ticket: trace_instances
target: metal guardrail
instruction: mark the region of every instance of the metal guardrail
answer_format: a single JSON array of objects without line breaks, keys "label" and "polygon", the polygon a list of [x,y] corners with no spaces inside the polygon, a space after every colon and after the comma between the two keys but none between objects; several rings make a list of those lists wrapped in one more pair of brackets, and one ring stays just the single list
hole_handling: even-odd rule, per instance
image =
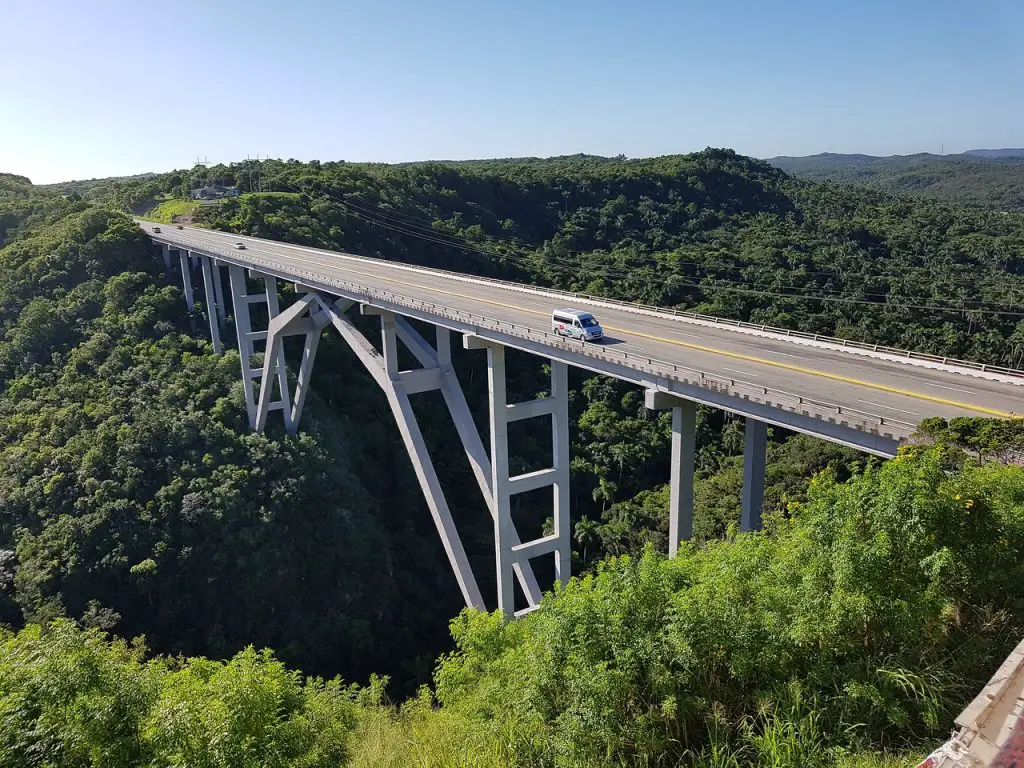
[{"label": "metal guardrail", "polygon": [[[910,360],[920,360],[1024,379],[1024,370],[980,363],[875,344],[871,344],[830,336],[723,318],[705,314],[597,296],[555,288],[539,287],[500,279],[467,274],[433,267],[427,267],[377,258],[345,253],[345,257],[354,259],[440,274],[463,280],[480,281],[528,292],[545,292],[591,302],[615,305],[626,310],[639,310],[669,317],[693,319],[727,328],[740,328],[789,337],[821,342],[847,348],[886,354]],[[309,249],[327,254],[338,255],[324,249],[309,247]]]},{"label": "metal guardrail", "polygon": [[[511,323],[413,298],[390,291],[376,289],[275,262],[238,251],[220,249],[203,244],[195,247],[196,251],[212,252],[225,260],[257,268],[262,267],[286,275],[284,279],[330,286],[352,296],[364,297],[369,303],[378,300],[541,344],[564,351],[571,351],[652,375],[769,406],[842,425],[856,430],[897,439],[908,436],[917,428],[916,424],[826,402],[736,379],[725,379],[700,370],[643,355],[602,347],[588,347],[578,342],[571,342],[546,330],[539,330],[523,324]],[[824,412],[835,416],[822,416]]]}]

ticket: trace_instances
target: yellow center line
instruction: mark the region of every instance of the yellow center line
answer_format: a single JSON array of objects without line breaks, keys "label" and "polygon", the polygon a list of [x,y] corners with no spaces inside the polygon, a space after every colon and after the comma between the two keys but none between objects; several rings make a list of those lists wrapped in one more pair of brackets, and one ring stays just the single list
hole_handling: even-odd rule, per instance
[{"label": "yellow center line", "polygon": [[[716,348],[608,325],[607,329],[632,336],[708,353],[814,376],[953,407],[974,411],[1001,418],[1016,418],[1013,413],[867,381],[819,370]],[[366,278],[381,280],[436,293],[515,310],[529,314],[547,317],[549,313],[506,302],[486,299],[478,296],[452,291],[395,278],[360,271],[346,265],[343,269]],[[304,263],[319,266],[325,265],[293,256]]]}]

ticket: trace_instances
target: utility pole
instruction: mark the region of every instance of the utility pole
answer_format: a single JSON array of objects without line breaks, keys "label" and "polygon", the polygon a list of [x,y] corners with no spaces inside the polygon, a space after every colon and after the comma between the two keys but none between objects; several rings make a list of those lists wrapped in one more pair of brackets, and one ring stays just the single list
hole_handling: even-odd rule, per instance
[{"label": "utility pole", "polygon": [[195,160],[196,166],[202,166],[203,171],[199,178],[199,187],[202,188],[209,186],[209,180],[207,172],[209,163],[208,158],[204,156],[202,161],[197,154],[196,162]]}]

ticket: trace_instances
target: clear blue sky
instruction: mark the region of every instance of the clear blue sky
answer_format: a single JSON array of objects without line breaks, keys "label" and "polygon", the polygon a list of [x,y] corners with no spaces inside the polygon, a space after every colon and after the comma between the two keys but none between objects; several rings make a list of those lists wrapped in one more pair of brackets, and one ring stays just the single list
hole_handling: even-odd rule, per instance
[{"label": "clear blue sky", "polygon": [[748,0],[621,0],[474,0],[280,0],[131,0],[3,0],[0,15],[0,171],[23,173],[39,183],[191,166],[198,155],[216,163],[254,156],[387,161],[588,153],[648,156],[723,146],[758,157],[828,151],[885,154],[1024,145],[1024,3],[1019,0]]}]

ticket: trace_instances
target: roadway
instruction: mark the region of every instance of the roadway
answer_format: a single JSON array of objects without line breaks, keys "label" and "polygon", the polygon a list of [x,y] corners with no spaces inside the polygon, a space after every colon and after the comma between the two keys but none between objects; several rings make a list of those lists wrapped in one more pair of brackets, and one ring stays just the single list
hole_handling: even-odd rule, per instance
[{"label": "roadway", "polygon": [[[985,379],[963,373],[844,351],[826,346],[810,346],[774,336],[759,336],[670,316],[658,316],[562,296],[537,289],[522,290],[493,283],[463,281],[435,271],[350,255],[191,227],[180,230],[174,225],[161,225],[161,239],[197,251],[233,251],[233,243],[243,241],[247,247],[230,255],[244,260],[247,255],[274,261],[282,265],[370,288],[386,290],[410,298],[540,330],[550,330],[550,311],[558,307],[590,310],[606,329],[605,348],[701,371],[720,378],[794,394],[892,420],[917,424],[925,417],[988,416],[1007,417],[1024,413],[1024,377],[1019,383]],[[149,234],[153,223],[140,222]]]}]

